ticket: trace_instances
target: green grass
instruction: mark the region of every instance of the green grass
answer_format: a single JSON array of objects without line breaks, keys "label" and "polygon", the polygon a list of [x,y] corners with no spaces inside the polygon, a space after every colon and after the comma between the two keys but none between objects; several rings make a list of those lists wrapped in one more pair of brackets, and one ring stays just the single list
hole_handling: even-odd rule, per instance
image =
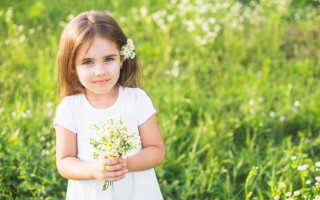
[{"label": "green grass", "polygon": [[[55,164],[55,135],[52,123],[58,97],[57,90],[57,66],[56,61],[59,39],[64,26],[70,18],[86,10],[102,10],[111,12],[129,38],[133,39],[143,68],[144,88],[152,99],[158,113],[158,120],[166,145],[166,159],[156,170],[161,190],[165,199],[272,199],[281,193],[281,199],[285,199],[284,192],[299,190],[302,194],[294,199],[302,199],[305,194],[309,200],[320,194],[315,178],[320,175],[315,169],[315,162],[320,161],[320,139],[319,135],[320,121],[320,75],[320,12],[319,1],[265,1],[222,1],[150,1],[38,1],[32,0],[15,2],[3,0],[0,7],[0,23],[2,28],[0,32],[0,125],[0,197],[8,199],[63,199],[65,195],[67,181],[58,174]],[[298,171],[297,166],[309,163],[308,170]],[[279,188],[279,182],[285,182],[286,188]],[[311,185],[304,184],[307,179],[312,181]],[[291,160],[291,156],[297,156],[297,160]],[[293,104],[300,102],[299,106]]]}]

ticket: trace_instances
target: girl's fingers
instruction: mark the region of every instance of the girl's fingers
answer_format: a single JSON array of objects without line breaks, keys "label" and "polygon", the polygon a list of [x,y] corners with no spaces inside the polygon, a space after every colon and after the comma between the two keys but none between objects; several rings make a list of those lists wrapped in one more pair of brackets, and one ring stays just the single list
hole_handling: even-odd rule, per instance
[{"label": "girl's fingers", "polygon": [[104,171],[110,172],[119,171],[123,169],[124,168],[122,164],[117,164],[115,165],[107,165],[106,170]]},{"label": "girl's fingers", "polygon": [[108,182],[114,182],[122,179],[125,178],[125,175],[121,175],[123,176],[115,177],[108,177],[103,181]]},{"label": "girl's fingers", "polygon": [[114,172],[106,172],[105,177],[104,176],[105,181],[110,182],[116,181],[121,179],[125,177],[125,173],[126,174],[128,170],[126,169],[123,170]]},{"label": "girl's fingers", "polygon": [[108,166],[109,165],[114,165],[119,164],[119,158],[110,158],[106,160]]}]

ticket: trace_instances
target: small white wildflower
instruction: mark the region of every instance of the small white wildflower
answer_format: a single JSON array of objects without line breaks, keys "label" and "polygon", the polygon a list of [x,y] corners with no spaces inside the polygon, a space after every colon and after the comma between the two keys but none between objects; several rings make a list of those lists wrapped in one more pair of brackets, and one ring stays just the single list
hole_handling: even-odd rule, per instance
[{"label": "small white wildflower", "polygon": [[299,101],[295,101],[294,104],[295,107],[299,107],[300,106],[300,102]]},{"label": "small white wildflower", "polygon": [[221,26],[218,24],[214,26],[214,30],[217,32],[219,32],[221,30]]},{"label": "small white wildflower", "polygon": [[208,20],[210,24],[214,24],[216,21],[216,19],[212,17],[208,19]]},{"label": "small white wildflower", "polygon": [[173,64],[173,66],[177,67],[179,64],[180,63],[179,60],[175,60]]},{"label": "small white wildflower", "polygon": [[316,162],[315,166],[318,167],[320,167],[320,161]]},{"label": "small white wildflower", "polygon": [[51,102],[47,102],[46,106],[49,108],[53,106],[53,103]]},{"label": "small white wildflower", "polygon": [[215,32],[208,32],[207,35],[207,37],[211,38],[215,38],[219,35]]},{"label": "small white wildflower", "polygon": [[70,21],[76,17],[72,14],[69,14],[67,18],[68,18],[69,22]]},{"label": "small white wildflower", "polygon": [[274,196],[274,198],[275,200],[279,200],[280,198],[280,196]]},{"label": "small white wildflower", "polygon": [[306,183],[306,184],[310,185],[308,184],[311,184],[311,180],[307,180]]},{"label": "small white wildflower", "polygon": [[27,112],[26,113],[29,115],[31,112],[31,110],[29,109],[25,111]]},{"label": "small white wildflower", "polygon": [[16,116],[16,112],[12,112],[12,116],[15,117]]},{"label": "small white wildflower", "polygon": [[21,115],[24,119],[25,117],[26,119],[27,115],[26,113],[22,113]]},{"label": "small white wildflower", "polygon": [[21,35],[19,39],[20,44],[21,43],[25,41],[26,37],[25,35]]},{"label": "small white wildflower", "polygon": [[279,186],[280,188],[284,188],[286,186],[285,183],[281,182],[280,181]]},{"label": "small white wildflower", "polygon": [[297,157],[296,156],[292,156],[291,159],[292,160],[296,160]]},{"label": "small white wildflower", "polygon": [[280,123],[281,122],[285,121],[285,116],[281,116],[279,119]]},{"label": "small white wildflower", "polygon": [[315,185],[318,186],[319,186],[319,182],[316,182]]},{"label": "small white wildflower", "polygon": [[315,180],[319,182],[320,182],[320,176],[316,176],[318,177],[315,177]]},{"label": "small white wildflower", "polygon": [[24,28],[24,26],[23,25],[19,25],[17,28],[17,29],[19,32],[23,30]]},{"label": "small white wildflower", "polygon": [[297,112],[297,110],[294,106],[291,110],[293,112]]},{"label": "small white wildflower", "polygon": [[29,30],[29,34],[32,34],[36,31],[34,30],[36,29],[32,28],[30,29]]},{"label": "small white wildflower", "polygon": [[262,97],[260,97],[258,101],[261,103],[265,101],[266,100]]},{"label": "small white wildflower", "polygon": [[295,191],[294,194],[294,196],[299,196],[300,194],[300,192],[299,191]]},{"label": "small white wildflower", "polygon": [[290,197],[292,193],[291,192],[287,192],[286,194],[287,198],[289,195]]},{"label": "small white wildflower", "polygon": [[254,109],[250,109],[249,112],[251,114],[255,114],[255,110]]},{"label": "small white wildflower", "polygon": [[254,100],[252,99],[249,100],[249,105],[252,106],[254,105]]},{"label": "small white wildflower", "polygon": [[299,165],[297,169],[297,170],[301,171],[304,170],[304,166],[303,165]]},{"label": "small white wildflower", "polygon": [[123,22],[127,19],[123,16],[122,16],[118,19],[122,22]]},{"label": "small white wildflower", "polygon": [[205,23],[201,26],[204,31],[207,32],[209,31],[209,27],[208,24]]},{"label": "small white wildflower", "polygon": [[315,199],[316,200],[320,200],[320,196],[319,195],[315,196],[314,200]]},{"label": "small white wildflower", "polygon": [[269,116],[273,118],[274,116],[275,118],[275,112],[271,111],[269,114]]}]

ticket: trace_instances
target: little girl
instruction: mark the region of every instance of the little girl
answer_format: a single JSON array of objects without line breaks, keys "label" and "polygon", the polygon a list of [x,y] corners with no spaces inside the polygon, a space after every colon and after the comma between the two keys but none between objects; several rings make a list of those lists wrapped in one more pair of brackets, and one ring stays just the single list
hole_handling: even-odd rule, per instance
[{"label": "little girl", "polygon": [[[113,18],[104,12],[96,12],[92,11],[80,14],[68,24],[63,33],[59,44],[58,63],[61,86],[61,100],[57,110],[54,122],[56,133],[56,162],[59,173],[65,178],[69,179],[68,184],[66,199],[81,200],[95,199],[124,200],[153,200],[162,199],[156,176],[153,168],[157,166],[164,160],[165,148],[156,119],[156,111],[150,99],[142,89],[134,88],[139,84],[138,73],[140,69],[139,62],[134,50],[133,40],[127,38]],[[93,160],[94,149],[89,140],[95,135],[88,127],[92,124],[101,122],[111,118],[117,120],[121,119],[127,127],[133,128],[140,135],[142,145],[128,154],[126,158],[108,158],[104,156],[97,160]],[[102,191],[104,182],[112,182],[115,187],[109,187],[106,191]],[[106,162],[107,168],[103,168]]]}]

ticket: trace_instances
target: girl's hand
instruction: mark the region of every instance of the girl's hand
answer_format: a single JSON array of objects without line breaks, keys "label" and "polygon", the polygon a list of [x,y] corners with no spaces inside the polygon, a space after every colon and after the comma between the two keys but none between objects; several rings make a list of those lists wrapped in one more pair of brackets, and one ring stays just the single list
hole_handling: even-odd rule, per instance
[{"label": "girl's hand", "polygon": [[[113,158],[102,157],[104,158],[100,158],[95,164],[93,175],[95,178],[104,182],[114,182],[123,179],[128,171],[128,169],[126,169],[126,160],[122,158]],[[104,169],[105,163],[107,164],[105,170]]]}]

